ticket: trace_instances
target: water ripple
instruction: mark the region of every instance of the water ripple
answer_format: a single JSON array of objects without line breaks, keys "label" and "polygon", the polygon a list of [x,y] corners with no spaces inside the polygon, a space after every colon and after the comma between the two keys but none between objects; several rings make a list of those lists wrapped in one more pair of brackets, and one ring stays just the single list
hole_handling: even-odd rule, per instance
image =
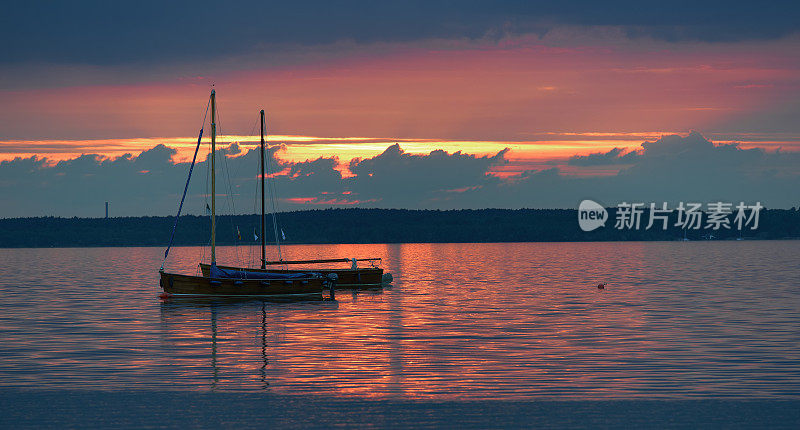
[{"label": "water ripple", "polygon": [[[316,394],[378,398],[484,399],[539,398],[657,398],[684,399],[708,397],[800,398],[800,272],[796,258],[800,242],[742,242],[644,243],[407,244],[287,246],[285,252],[293,258],[379,255],[396,282],[382,291],[339,292],[336,302],[277,303],[200,301],[159,302],[157,272],[161,248],[0,249],[0,386],[26,388],[265,391],[287,394]],[[193,274],[202,248],[177,248],[172,267]],[[220,260],[241,263],[242,255],[258,255],[250,249],[221,248]],[[609,282],[606,291],[595,288],[598,282]]]}]

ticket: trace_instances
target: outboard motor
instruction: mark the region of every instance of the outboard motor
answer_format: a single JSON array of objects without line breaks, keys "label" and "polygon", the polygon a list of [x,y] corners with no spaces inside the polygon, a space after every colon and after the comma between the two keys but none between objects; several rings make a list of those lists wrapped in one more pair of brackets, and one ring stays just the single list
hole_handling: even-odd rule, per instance
[{"label": "outboard motor", "polygon": [[329,273],[327,276],[327,281],[329,289],[330,300],[335,300],[335,287],[338,280],[338,275],[335,273]]}]

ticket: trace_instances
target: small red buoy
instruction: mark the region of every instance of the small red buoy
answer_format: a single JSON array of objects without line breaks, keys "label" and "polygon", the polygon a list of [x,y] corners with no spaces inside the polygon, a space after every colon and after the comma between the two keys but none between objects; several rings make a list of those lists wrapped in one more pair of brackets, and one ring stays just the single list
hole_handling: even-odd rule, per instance
[{"label": "small red buoy", "polygon": [[172,297],[172,295],[168,293],[163,293],[159,295],[159,298],[163,300],[166,300]]},{"label": "small red buoy", "polygon": [[597,288],[600,289],[605,289],[606,283],[601,283],[597,285]]}]

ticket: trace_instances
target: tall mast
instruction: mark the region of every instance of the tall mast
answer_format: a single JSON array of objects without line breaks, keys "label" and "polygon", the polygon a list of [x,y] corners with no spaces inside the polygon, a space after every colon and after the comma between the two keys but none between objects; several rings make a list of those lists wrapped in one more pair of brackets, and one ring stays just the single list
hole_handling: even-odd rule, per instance
[{"label": "tall mast", "polygon": [[265,114],[263,109],[260,111],[261,125],[260,163],[261,183],[261,252],[262,256],[261,261],[261,268],[266,270],[265,245],[265,173],[264,168],[265,164]]},{"label": "tall mast", "polygon": [[216,133],[215,94],[215,90],[212,89],[211,94],[211,259],[212,265],[216,264],[215,246],[216,232],[215,209],[215,147]]}]

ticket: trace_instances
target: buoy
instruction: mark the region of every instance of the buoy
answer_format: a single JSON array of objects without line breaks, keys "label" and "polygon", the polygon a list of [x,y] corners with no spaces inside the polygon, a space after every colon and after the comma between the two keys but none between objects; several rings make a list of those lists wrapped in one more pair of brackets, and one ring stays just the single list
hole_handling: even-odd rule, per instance
[{"label": "buoy", "polygon": [[600,289],[605,289],[606,283],[601,283],[597,285],[597,288]]}]

